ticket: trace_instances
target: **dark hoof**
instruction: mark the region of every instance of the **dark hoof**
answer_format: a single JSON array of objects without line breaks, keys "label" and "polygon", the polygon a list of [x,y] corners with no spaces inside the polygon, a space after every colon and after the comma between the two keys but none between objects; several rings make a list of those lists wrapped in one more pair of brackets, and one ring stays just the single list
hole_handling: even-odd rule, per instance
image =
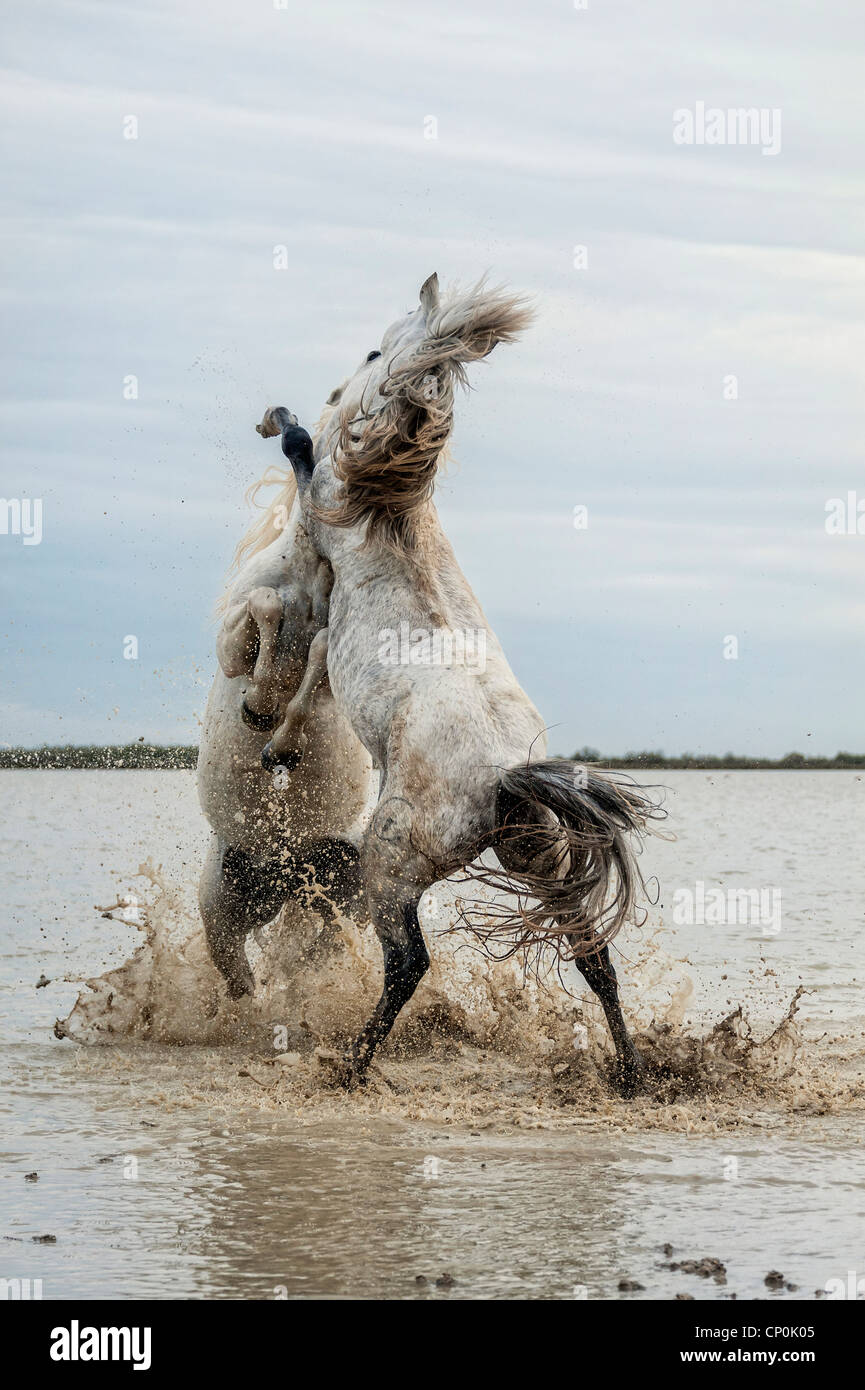
[{"label": "dark hoof", "polygon": [[276,727],[279,721],[279,713],[278,708],[268,713],[259,713],[251,710],[244,699],[241,705],[241,716],[244,723],[250,728],[258,732],[270,732]]},{"label": "dark hoof", "polygon": [[267,409],[261,422],[255,426],[256,431],[264,438],[274,437],[281,434],[286,425],[297,425],[297,417],[285,407],[272,407]]},{"label": "dark hoof", "polygon": [[350,1091],[364,1084],[366,1079],[365,1073],[359,1069],[350,1053],[337,1053],[319,1047],[314,1054],[329,1084]]},{"label": "dark hoof", "polygon": [[255,991],[255,982],[250,971],[247,976],[239,977],[227,978],[226,983],[227,991],[230,999],[234,1001],[246,996],[253,996]]},{"label": "dark hoof", "polygon": [[264,770],[271,773],[275,772],[280,767],[292,772],[297,769],[302,760],[302,753],[294,751],[288,751],[278,754],[273,751],[272,743],[268,742],[262,752],[261,757],[261,764]]}]

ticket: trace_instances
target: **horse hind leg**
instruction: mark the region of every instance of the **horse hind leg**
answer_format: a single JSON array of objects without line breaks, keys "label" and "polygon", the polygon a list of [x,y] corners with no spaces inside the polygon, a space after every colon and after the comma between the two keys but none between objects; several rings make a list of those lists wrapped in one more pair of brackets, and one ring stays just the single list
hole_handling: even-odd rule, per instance
[{"label": "horse hind leg", "polygon": [[335,926],[340,913],[349,916],[357,916],[359,907],[364,905],[363,883],[360,851],[354,843],[346,838],[334,836],[311,841],[295,853],[296,883],[292,891],[302,906],[319,912],[328,927]]},{"label": "horse hind leg", "polygon": [[[633,1042],[623,1016],[619,999],[617,975],[611,960],[609,946],[605,945],[591,955],[576,955],[574,962],[586,981],[601,1003],[616,1051],[615,1076],[621,1094],[627,1098],[633,1097],[640,1089],[645,1069],[645,1065]],[[571,945],[578,944],[572,937]]]},{"label": "horse hind leg", "polygon": [[208,946],[212,960],[225,979],[230,997],[236,999],[255,992],[255,981],[246,955],[245,942],[249,932],[274,920],[290,890],[289,874],[283,866],[272,861],[257,860],[245,851],[218,841],[211,847],[200,882],[199,903]]},{"label": "horse hind leg", "polygon": [[[574,963],[601,1004],[615,1049],[615,1080],[622,1095],[630,1099],[639,1091],[645,1067],[629,1033],[620,1005],[617,976],[610,957],[609,947],[605,944],[594,952],[574,955]],[[536,878],[555,874],[554,863],[561,860],[548,833],[555,825],[555,817],[541,808],[519,803],[502,807],[515,829],[500,837],[495,846],[495,852],[504,870],[517,876],[526,872]],[[573,932],[566,937],[573,950],[578,952],[585,943]],[[543,838],[539,839],[537,831],[544,831]]]},{"label": "horse hind leg", "polygon": [[430,965],[430,960],[421,929],[417,911],[421,892],[408,898],[374,901],[371,905],[371,916],[383,950],[384,979],[381,996],[372,1015],[345,1055],[332,1062],[326,1058],[321,1059],[332,1066],[334,1080],[349,1089],[363,1082],[375,1052],[388,1036],[401,1009],[411,998]]}]

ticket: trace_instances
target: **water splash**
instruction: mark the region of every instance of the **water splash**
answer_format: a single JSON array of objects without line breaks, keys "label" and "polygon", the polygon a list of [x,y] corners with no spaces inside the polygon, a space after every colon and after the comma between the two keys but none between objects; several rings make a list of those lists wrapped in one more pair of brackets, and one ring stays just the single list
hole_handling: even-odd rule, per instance
[{"label": "water splash", "polygon": [[57,1036],[86,1045],[198,1045],[226,1050],[210,1057],[231,1106],[294,1107],[308,1117],[350,1111],[452,1123],[546,1127],[601,1122],[629,1129],[664,1128],[704,1133],[799,1114],[865,1103],[862,1078],[827,1073],[825,1060],[809,1056],[796,1015],[805,988],[798,989],[760,1037],[741,1005],[710,1024],[692,1018],[696,984],[686,962],[674,960],[663,949],[663,931],[648,932],[625,946],[630,958],[618,964],[625,1006],[647,1067],[645,1093],[634,1103],[619,1099],[611,1082],[612,1049],[601,1010],[573,968],[524,977],[517,959],[494,964],[448,932],[458,908],[440,887],[420,907],[434,962],[428,976],[402,1015],[365,1088],[348,1096],[333,1091],[319,1056],[346,1043],[367,1017],[381,988],[380,950],[373,931],[345,918],[334,930],[316,913],[289,904],[275,924],[249,939],[248,949],[257,984],[255,997],[231,1002],[209,957],[189,885],[173,883],[148,861],[138,869],[146,884],[139,946],[127,963],[87,981],[68,1017],[56,1025]]}]

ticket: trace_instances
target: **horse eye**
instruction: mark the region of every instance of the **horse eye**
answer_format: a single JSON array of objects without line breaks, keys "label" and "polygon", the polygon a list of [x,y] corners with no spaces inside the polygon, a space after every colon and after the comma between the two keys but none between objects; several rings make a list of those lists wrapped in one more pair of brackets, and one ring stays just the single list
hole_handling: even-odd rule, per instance
[{"label": "horse eye", "polygon": [[371,362],[382,355],[379,350],[372,350],[368,355],[366,359],[367,363]]}]

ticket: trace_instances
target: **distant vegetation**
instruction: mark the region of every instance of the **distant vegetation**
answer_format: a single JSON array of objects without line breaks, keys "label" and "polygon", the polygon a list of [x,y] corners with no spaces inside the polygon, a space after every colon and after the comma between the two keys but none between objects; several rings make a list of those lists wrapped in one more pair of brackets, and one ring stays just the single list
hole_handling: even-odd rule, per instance
[{"label": "distant vegetation", "polygon": [[0,748],[0,768],[100,769],[195,769],[199,749],[194,745],[170,746],[150,745],[140,741],[133,744],[118,746],[45,746],[36,749]]},{"label": "distant vegetation", "polygon": [[839,752],[832,758],[806,756],[798,752],[792,752],[779,759],[748,757],[728,753],[722,756],[685,754],[666,757],[662,751],[630,751],[619,757],[608,757],[591,748],[584,748],[572,754],[575,761],[610,768],[638,768],[733,770],[840,769],[865,768],[865,754]]},{"label": "distant vegetation", "polygon": [[[0,768],[87,769],[194,769],[199,751],[195,745],[161,746],[139,742],[120,746],[45,746],[36,749],[0,748]],[[591,748],[583,748],[572,754],[575,761],[609,768],[733,770],[738,769],[770,770],[799,769],[865,769],[865,754],[837,753],[833,758],[809,757],[795,751],[780,759],[740,757],[731,753],[720,756],[684,754],[669,757],[658,751],[627,752],[622,757],[608,757]]]}]

